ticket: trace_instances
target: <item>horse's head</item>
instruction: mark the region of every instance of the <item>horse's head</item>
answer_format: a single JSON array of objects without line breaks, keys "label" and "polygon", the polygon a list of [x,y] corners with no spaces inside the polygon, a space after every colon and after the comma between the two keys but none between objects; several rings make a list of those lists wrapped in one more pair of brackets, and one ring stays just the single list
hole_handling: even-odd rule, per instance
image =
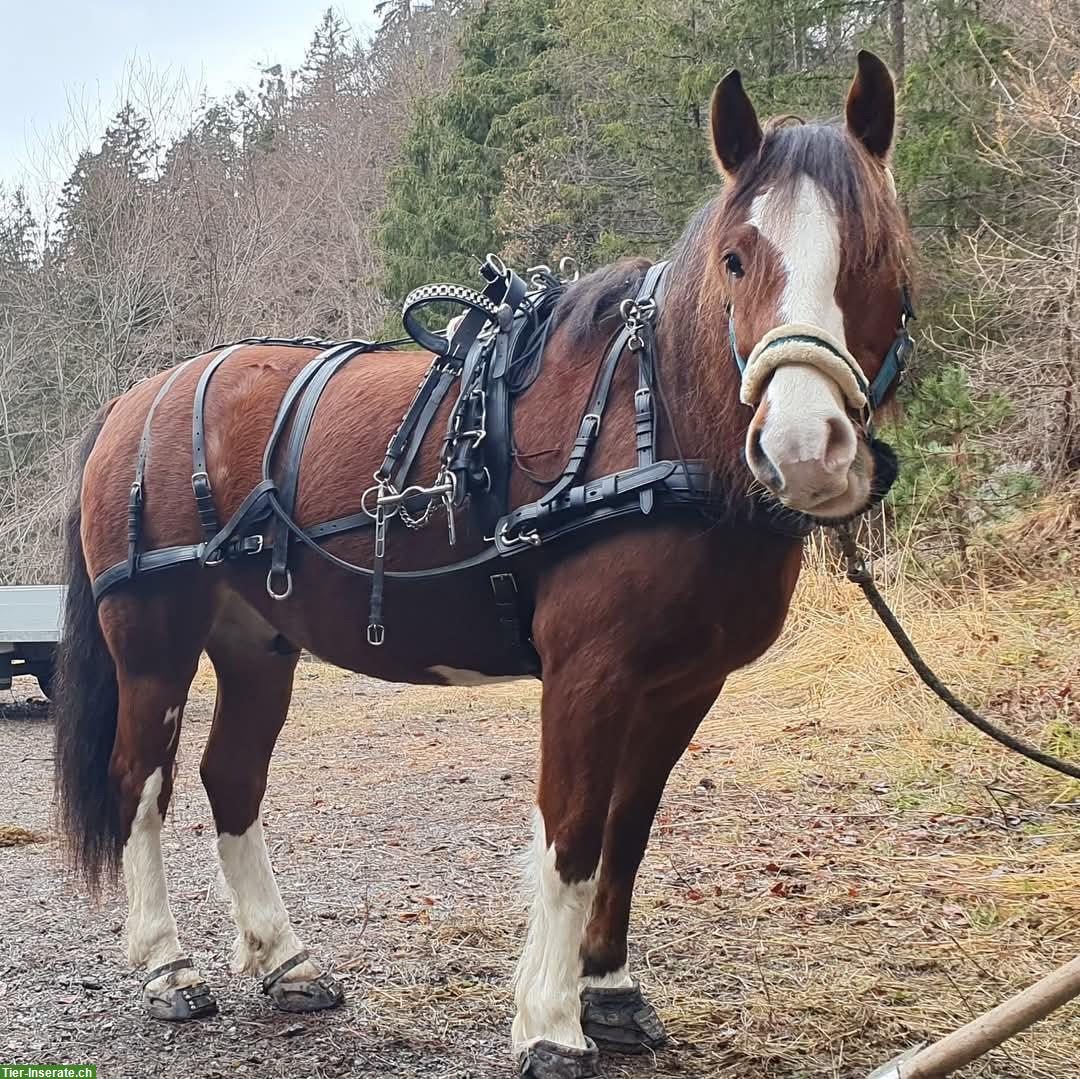
[{"label": "horse's head", "polygon": [[902,328],[904,263],[909,239],[887,162],[894,131],[894,83],[885,65],[871,53],[860,52],[856,76],[848,94],[843,124],[773,123],[763,132],[737,72],[730,73],[715,89],[711,110],[712,138],[717,164],[729,183],[718,207],[708,266],[728,304],[731,347],[744,370],[740,398],[755,409],[746,437],[745,456],[754,477],[786,506],[824,521],[842,520],[867,508],[895,478],[895,460],[868,433],[870,387]]}]

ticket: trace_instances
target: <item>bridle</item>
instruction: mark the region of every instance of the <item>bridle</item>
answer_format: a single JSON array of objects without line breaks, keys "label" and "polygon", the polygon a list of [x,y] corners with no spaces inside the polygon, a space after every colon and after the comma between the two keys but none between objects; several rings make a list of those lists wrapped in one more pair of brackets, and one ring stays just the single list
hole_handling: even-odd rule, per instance
[{"label": "bridle", "polygon": [[820,327],[809,324],[788,323],[772,329],[756,343],[748,358],[742,357],[737,345],[733,307],[729,306],[729,336],[731,351],[741,379],[740,398],[744,404],[756,407],[763,394],[769,375],[779,367],[794,363],[812,366],[833,380],[841,390],[848,406],[860,415],[867,430],[872,431],[874,413],[903,378],[915,351],[915,343],[908,329],[908,322],[916,317],[909,286],[906,282],[901,287],[901,306],[896,334],[876,376],[870,382],[846,346]]}]

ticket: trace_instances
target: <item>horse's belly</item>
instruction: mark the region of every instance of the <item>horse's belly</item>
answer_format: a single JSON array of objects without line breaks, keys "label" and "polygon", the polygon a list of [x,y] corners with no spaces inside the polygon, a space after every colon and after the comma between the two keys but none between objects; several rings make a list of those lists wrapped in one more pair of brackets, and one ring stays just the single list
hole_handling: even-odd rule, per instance
[{"label": "horse's belly", "polygon": [[387,580],[384,601],[385,643],[376,647],[366,640],[370,592],[367,579],[352,577],[320,565],[317,572],[296,572],[292,597],[281,604],[268,599],[262,580],[252,575],[234,582],[234,588],[285,638],[329,663],[370,676],[396,682],[443,685],[478,685],[534,676],[535,657],[527,643],[529,629],[524,609],[516,625],[499,616],[507,614],[496,606],[488,573],[469,571],[421,582]]}]

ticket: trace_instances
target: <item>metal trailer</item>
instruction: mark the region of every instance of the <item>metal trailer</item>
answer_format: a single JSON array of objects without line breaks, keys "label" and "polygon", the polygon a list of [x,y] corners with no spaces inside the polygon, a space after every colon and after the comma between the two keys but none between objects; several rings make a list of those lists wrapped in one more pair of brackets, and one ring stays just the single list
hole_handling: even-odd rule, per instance
[{"label": "metal trailer", "polygon": [[0,690],[10,688],[14,676],[35,676],[45,697],[50,696],[58,644],[61,636],[61,626],[65,589],[58,585],[0,586]]}]

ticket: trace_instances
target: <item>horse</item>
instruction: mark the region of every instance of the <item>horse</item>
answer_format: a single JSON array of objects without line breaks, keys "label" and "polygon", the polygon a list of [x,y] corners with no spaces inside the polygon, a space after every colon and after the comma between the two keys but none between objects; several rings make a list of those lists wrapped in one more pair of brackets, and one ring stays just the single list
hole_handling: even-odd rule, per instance
[{"label": "horse", "polygon": [[[895,476],[895,458],[872,434],[866,392],[887,403],[897,380],[885,370],[904,322],[911,241],[889,167],[895,124],[895,84],[882,60],[862,51],[840,120],[760,123],[737,70],[717,84],[711,102],[709,134],[722,188],[696,212],[671,252],[654,325],[657,395],[664,405],[657,450],[676,461],[690,454],[707,465],[711,509],[660,505],[523,551],[513,580],[542,680],[540,763],[529,865],[529,924],[516,972],[512,1052],[531,1079],[599,1076],[598,1049],[640,1051],[664,1044],[664,1030],[629,969],[627,937],[634,885],[668,776],[732,672],[762,656],[781,632],[802,562],[803,538],[784,518],[824,525],[852,519],[881,497]],[[304,544],[271,588],[261,532],[244,558],[189,560],[96,594],[91,582],[124,557],[134,505],[148,546],[199,544],[201,511],[236,516],[260,481],[259,459],[290,386],[321,347],[256,342],[201,356],[134,386],[102,409],[85,437],[77,492],[66,525],[68,594],[55,718],[58,801],[71,859],[92,888],[123,873],[128,892],[127,958],[143,975],[142,1000],[151,1017],[180,1021],[213,1014],[214,994],[181,947],[169,902],[160,841],[188,691],[204,651],[216,676],[216,704],[200,766],[237,929],[233,969],[260,977],[274,1006],[306,1012],[339,1004],[342,986],[298,939],[275,882],[259,817],[271,754],[287,714],[299,651],[375,678],[423,684],[474,684],[523,672],[509,656],[502,618],[490,618],[491,564],[389,584],[385,642],[373,637],[356,614],[372,599],[373,580],[328,563]],[[510,504],[518,507],[543,496],[574,449],[580,406],[590,399],[605,354],[652,271],[649,260],[632,258],[590,273],[561,290],[548,328],[538,377],[514,402]],[[312,416],[295,477],[295,520],[308,524],[353,507],[432,357],[421,352],[373,349],[341,368]],[[592,427],[586,477],[604,477],[634,464],[640,388],[626,364],[612,371],[611,405]],[[368,529],[327,536],[324,545],[338,559],[364,565],[383,557],[390,576],[445,563],[446,534],[431,527],[400,531],[391,545]],[[466,514],[455,538],[467,557],[490,548],[485,529]],[[190,441],[196,397],[206,457],[192,484]],[[416,467],[435,468],[441,441],[433,426],[417,448]],[[140,490],[128,496],[136,461]]]}]

